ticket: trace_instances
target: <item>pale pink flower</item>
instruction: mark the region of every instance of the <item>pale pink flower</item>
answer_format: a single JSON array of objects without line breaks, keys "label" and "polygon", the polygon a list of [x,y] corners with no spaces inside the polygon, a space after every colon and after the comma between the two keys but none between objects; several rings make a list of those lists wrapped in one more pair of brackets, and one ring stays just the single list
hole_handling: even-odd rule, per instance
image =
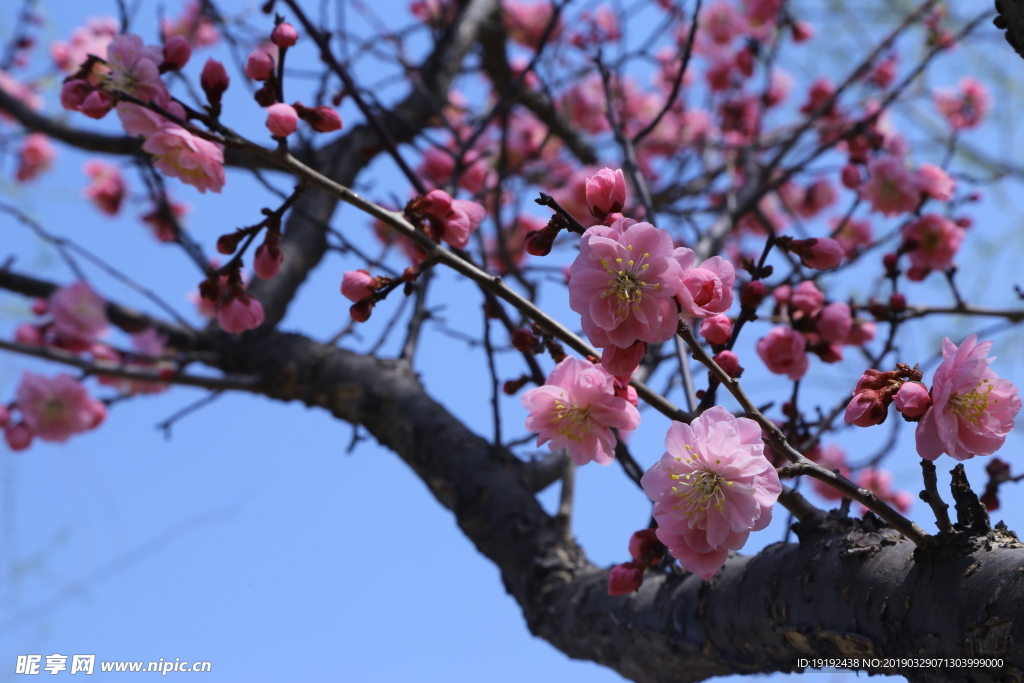
[{"label": "pale pink flower", "polygon": [[990,455],[999,449],[1014,426],[1014,418],[1022,406],[1018,388],[1010,381],[999,378],[988,366],[994,358],[985,358],[992,346],[992,341],[977,343],[977,335],[971,335],[958,347],[947,338],[943,339],[942,350],[944,359],[934,373],[931,392],[932,405],[918,424],[916,435],[917,451],[924,459],[933,460],[945,452],[957,460],[966,460],[978,455]]},{"label": "pale pink flower", "polygon": [[470,235],[478,229],[481,222],[486,215],[486,210],[483,206],[468,200],[455,199],[439,188],[431,191],[421,199],[418,206],[423,213],[436,221],[440,229],[440,238],[455,248],[464,248],[468,245]]},{"label": "pale pink flower", "polygon": [[110,70],[103,78],[106,88],[124,93],[145,101],[166,99],[167,89],[160,76],[159,67],[163,60],[163,50],[158,46],[145,46],[142,38],[134,34],[122,34],[115,37],[107,47],[107,63]]},{"label": "pale pink flower", "polygon": [[[849,478],[850,471],[847,465],[845,453],[837,444],[831,443],[818,450],[817,457],[810,458],[823,468],[833,472],[838,470],[840,475]],[[846,496],[834,487],[816,479],[811,478],[811,487],[818,495],[827,500],[840,500]]]},{"label": "pale pink flower", "polygon": [[[906,514],[913,503],[914,498],[909,492],[892,490],[892,474],[886,470],[879,468],[864,468],[857,477],[857,486],[873,491],[882,501],[892,504],[901,513]],[[865,513],[867,509],[862,507],[860,512]]]},{"label": "pale pink flower", "polygon": [[872,212],[879,212],[888,217],[915,210],[920,202],[920,189],[916,177],[908,168],[902,157],[895,155],[888,155],[872,160],[868,166],[869,179],[860,189],[861,197],[872,203]]},{"label": "pale pink flower", "polygon": [[806,342],[803,335],[789,327],[778,326],[772,329],[769,334],[759,340],[756,345],[756,351],[771,372],[787,376],[790,380],[799,380],[806,372],[809,362],[806,352]]},{"label": "pale pink flower", "polygon": [[40,376],[25,372],[16,392],[17,404],[26,424],[34,434],[45,441],[65,442],[71,435],[87,431],[99,425],[105,416],[106,410],[102,403],[90,397],[86,389],[73,376],[62,373],[52,378]]},{"label": "pale pink flower", "polygon": [[704,319],[700,327],[700,334],[710,343],[716,345],[721,345],[726,343],[731,336],[733,327],[731,319],[727,315],[719,314]]},{"label": "pale pink flower", "polygon": [[700,318],[708,317],[728,311],[733,302],[734,296],[735,272],[731,263],[720,256],[713,256],[695,267],[690,267],[694,259],[692,251],[686,249],[677,257],[684,272],[681,285],[675,297],[686,314]]},{"label": "pale pink flower", "polygon": [[823,307],[816,324],[817,331],[825,341],[841,344],[848,338],[853,326],[853,321],[850,306],[844,302],[834,302]]},{"label": "pale pink flower", "polygon": [[950,201],[953,197],[956,182],[943,168],[927,163],[922,163],[917,170],[917,180],[921,193],[927,196],[940,201]]},{"label": "pale pink flower", "polygon": [[807,315],[813,315],[823,307],[825,296],[816,286],[812,280],[805,280],[792,290],[790,297],[790,302],[794,308]]},{"label": "pale pink flower", "polygon": [[110,216],[116,216],[127,193],[127,189],[122,173],[118,167],[98,160],[93,160],[85,163],[83,170],[90,178],[90,184],[82,191],[82,195],[93,202],[101,212]]},{"label": "pale pink flower", "polygon": [[601,220],[609,214],[621,212],[625,205],[626,199],[626,188],[624,176],[621,169],[604,168],[592,177],[586,179],[586,196],[589,209],[592,215]]},{"label": "pale pink flower", "polygon": [[75,73],[91,54],[101,59],[107,59],[107,47],[120,31],[119,21],[111,17],[91,18],[87,21],[85,26],[76,28],[72,31],[68,42],[56,41],[50,46],[50,53],[58,68],[68,73]]},{"label": "pale pink flower", "polygon": [[49,297],[49,308],[53,317],[55,333],[64,340],[86,344],[93,343],[108,332],[108,322],[105,311],[105,303],[85,281],[79,281],[67,287],[58,289]]},{"label": "pale pink flower", "polygon": [[934,93],[934,102],[936,107],[954,129],[970,128],[978,125],[985,116],[990,104],[987,88],[973,77],[963,77],[958,84],[958,92],[951,89],[937,89]]},{"label": "pale pink flower", "polygon": [[525,392],[521,398],[522,404],[529,412],[526,423],[527,430],[538,434],[538,446],[548,443],[552,452],[566,448],[570,457],[577,465],[583,465],[593,460],[602,465],[610,464],[613,460],[616,441],[611,429],[634,430],[639,425],[640,415],[636,408],[625,400],[614,395],[614,379],[604,368],[572,357],[567,357],[555,367],[544,385]]},{"label": "pale pink flower", "polygon": [[674,296],[681,285],[683,269],[678,260],[687,256],[692,264],[693,251],[683,248],[676,249],[668,232],[647,223],[629,225],[623,220],[610,227],[596,226],[588,229],[581,240],[581,250],[571,266],[569,286],[570,308],[581,315],[583,331],[597,347],[617,346],[625,349],[638,340],[654,343],[668,340],[675,334],[678,318]]},{"label": "pale pink flower", "polygon": [[777,473],[765,456],[760,427],[751,419],[734,417],[725,407],[713,406],[688,425],[676,422],[670,426],[665,442],[666,452],[644,475],[641,482],[645,492],[654,503],[653,515],[658,522],[657,536],[684,568],[708,580],[725,564],[729,550],[741,550],[751,532],[763,529],[771,522],[772,508],[782,490]]},{"label": "pale pink flower", "polygon": [[45,170],[49,169],[56,155],[56,151],[45,134],[39,133],[33,133],[26,136],[18,152],[18,166],[15,179],[19,182],[26,182],[32,180]]},{"label": "pale pink flower", "polygon": [[916,246],[907,253],[912,266],[907,273],[908,278],[915,281],[920,281],[932,270],[943,270],[951,265],[963,239],[964,230],[951,220],[940,214],[929,213],[903,227],[902,236],[904,244],[913,242]]},{"label": "pale pink flower", "polygon": [[[861,248],[870,245],[873,240],[873,236],[871,224],[868,220],[849,218],[838,232],[834,235],[834,239],[839,243],[847,257],[853,256]],[[840,224],[840,219],[834,217],[830,222],[830,227],[834,232]]]},{"label": "pale pink flower", "polygon": [[932,404],[930,394],[926,387],[922,384],[917,382],[906,382],[900,388],[895,397],[894,402],[897,409],[906,416],[912,418],[922,416]]},{"label": "pale pink flower", "polygon": [[266,126],[273,136],[284,138],[297,130],[298,114],[293,106],[283,103],[277,103],[269,106],[267,110]]},{"label": "pale pink flower", "polygon": [[207,16],[203,13],[199,3],[195,2],[186,2],[183,13],[176,19],[163,19],[162,32],[165,41],[173,36],[178,35],[185,37],[194,47],[206,47],[217,43],[219,39],[219,32]]},{"label": "pale pink flower", "polygon": [[341,286],[341,291],[344,296],[351,301],[357,302],[370,296],[380,287],[380,281],[365,270],[360,269],[353,271],[346,271],[343,276],[343,280]]},{"label": "pale pink flower", "polygon": [[240,288],[231,289],[218,304],[217,311],[217,319],[220,326],[225,332],[237,334],[257,327],[265,321],[265,313],[260,302]]},{"label": "pale pink flower", "polygon": [[[147,108],[128,102],[122,102],[117,105],[116,111],[123,128],[128,135],[149,137],[157,133],[164,124],[170,125],[170,121],[162,115]],[[160,106],[172,115],[182,119],[186,118],[184,108],[177,102],[170,99],[168,95],[165,99],[156,101]],[[108,96],[103,91],[94,91],[83,104],[82,112],[89,115],[86,110],[89,100],[95,96]]]},{"label": "pale pink flower", "polygon": [[220,193],[225,181],[223,148],[217,144],[193,135],[183,128],[172,123],[164,123],[141,147],[155,157],[154,166],[166,175],[178,178],[187,184],[192,185],[204,194],[207,189]]}]

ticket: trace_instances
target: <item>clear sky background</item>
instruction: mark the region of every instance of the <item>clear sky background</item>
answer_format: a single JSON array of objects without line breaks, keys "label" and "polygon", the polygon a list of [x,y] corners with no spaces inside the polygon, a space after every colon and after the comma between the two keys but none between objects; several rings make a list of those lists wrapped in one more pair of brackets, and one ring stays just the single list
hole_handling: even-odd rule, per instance
[{"label": "clear sky background", "polygon": [[[214,663],[208,681],[318,680],[546,682],[622,680],[616,673],[590,663],[573,661],[528,632],[517,604],[505,594],[497,570],[475,550],[423,484],[398,458],[365,437],[353,444],[353,429],[317,410],[246,395],[228,395],[174,424],[168,439],[155,426],[204,395],[199,390],[176,388],[164,394],[115,404],[104,426],[59,446],[38,442],[24,455],[0,449],[0,681],[12,680],[16,654],[95,654],[98,660],[205,660]],[[115,220],[101,215],[81,197],[86,156],[61,146],[56,170],[32,186],[14,186],[10,157],[0,171],[0,198],[28,212],[48,229],[101,254],[200,323],[186,296],[200,278],[181,251],[156,243],[137,219],[144,205],[130,202]],[[646,525],[650,504],[617,466],[580,468],[574,530],[593,561],[604,566],[626,560],[629,534]],[[960,283],[969,300],[990,305],[1011,304],[1021,245],[1019,211],[1010,200],[1020,188],[1008,181],[973,212],[979,228],[969,233],[961,263],[975,268]],[[418,352],[418,367],[429,390],[480,434],[491,434],[485,359],[433,327]],[[230,170],[223,194],[203,196],[171,180],[174,196],[194,206],[186,224],[210,252],[218,234],[258,220],[258,207],[277,202],[244,172]],[[346,325],[348,304],[338,293],[342,272],[359,264],[333,253],[312,276],[282,326],[325,340]],[[16,254],[14,269],[63,282],[71,278],[50,248],[5,216],[0,216],[0,260]],[[478,336],[481,326],[478,292],[440,272],[430,298],[448,327]],[[960,74],[997,62],[1024,68],[998,35],[988,37],[988,53],[962,50],[944,58],[931,76],[936,84],[952,85]],[[79,2],[44,2],[47,39],[63,38],[88,16],[117,15],[114,1]],[[971,320],[943,325],[928,322],[904,344],[907,362],[925,361],[936,352],[943,332],[958,342],[991,322]],[[852,386],[859,370],[855,360],[827,367],[815,359],[804,387],[808,401],[834,402],[836,386]],[[996,158],[1012,158],[1016,142],[1005,116],[1014,103],[1002,99],[989,126],[967,138]],[[227,112],[232,125],[270,144],[261,116],[234,71]],[[666,422],[647,410],[631,446],[645,468],[661,455]],[[908,425],[888,466],[903,487],[916,492],[920,475]],[[362,179],[373,198],[403,197],[407,186],[383,158]],[[23,369],[54,374],[59,368],[0,354],[0,401],[9,401]],[[997,336],[998,373],[1022,384],[1021,348],[1012,335]],[[857,461],[884,442],[889,428],[844,432],[839,441]],[[0,293],[0,333],[9,339],[15,325],[30,318],[27,300]],[[151,304],[91,270],[97,290],[113,299],[153,311]],[[754,535],[744,552],[752,553],[785,537],[785,511],[780,508],[770,529]],[[815,39],[803,53],[838,55],[857,32],[855,25],[842,35]],[[342,206],[332,224],[352,235],[368,235],[369,220]],[[759,398],[787,385],[762,372],[751,372],[746,386]],[[514,397],[504,401],[506,435],[522,434],[523,411]],[[937,277],[910,290],[911,301],[946,301]],[[157,4],[142,0],[137,29],[152,42]],[[379,311],[351,347],[370,347],[386,319]],[[1013,529],[1024,511],[1009,488],[1003,516]],[[383,0],[373,6],[384,17],[407,16],[405,2]],[[551,295],[540,302],[564,321],[577,324],[564,302]],[[798,61],[791,66],[798,83],[808,83],[818,66]],[[751,344],[769,328],[763,323],[738,352],[757,368]],[[197,52],[185,73],[194,76],[216,49]],[[8,37],[14,5],[0,9],[0,36]],[[976,487],[984,483],[983,462],[969,462],[968,473]],[[97,124],[76,115],[75,125],[114,131],[111,119]],[[1020,452],[1021,437],[1015,432],[1004,449],[1004,459]],[[919,503],[910,515],[929,530],[935,527]],[[837,292],[865,292],[862,282],[836,282]],[[519,375],[513,357],[501,358],[506,377]],[[941,156],[935,147],[914,159],[935,162]],[[46,92],[47,111],[58,111],[55,91]],[[341,112],[346,122],[360,120],[346,103]],[[139,179],[125,167],[131,189],[141,191]],[[831,674],[820,681],[852,680],[852,674]],[[558,492],[554,486],[542,497],[550,508]],[[288,190],[287,178],[272,177],[277,187]],[[46,70],[45,55],[29,73]],[[938,467],[946,481],[952,460]],[[391,299],[379,308],[388,312],[399,304]]]}]

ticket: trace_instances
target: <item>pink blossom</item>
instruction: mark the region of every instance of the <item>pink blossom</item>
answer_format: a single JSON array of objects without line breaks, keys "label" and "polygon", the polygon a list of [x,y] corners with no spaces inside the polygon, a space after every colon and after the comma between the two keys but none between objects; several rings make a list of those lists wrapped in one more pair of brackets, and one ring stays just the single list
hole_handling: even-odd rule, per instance
[{"label": "pink blossom", "polygon": [[688,258],[692,264],[693,252],[686,248],[675,249],[670,234],[647,223],[639,223],[626,227],[626,220],[609,227],[597,226],[588,229],[581,240],[581,250],[571,266],[569,286],[570,308],[581,315],[583,331],[597,347],[617,346],[625,349],[638,340],[654,343],[668,340],[675,334],[678,318],[673,298],[681,284],[683,268],[677,259]]},{"label": "pink blossom", "polygon": [[602,354],[601,365],[611,374],[615,376],[624,376],[628,379],[639,366],[647,350],[647,343],[639,340],[627,348],[622,348],[612,345],[605,347]]},{"label": "pink blossom", "polygon": [[730,350],[723,350],[713,356],[713,360],[717,363],[722,370],[732,377],[739,377],[742,370],[737,354]]},{"label": "pink blossom", "polygon": [[837,194],[832,183],[821,177],[812,183],[805,191],[802,202],[796,207],[796,211],[802,218],[812,218],[837,201]]},{"label": "pink blossom", "polygon": [[198,2],[187,2],[181,15],[176,20],[164,19],[162,26],[162,35],[166,41],[172,36],[179,35],[184,37],[195,47],[204,47],[216,44],[219,39],[219,32],[203,11]]},{"label": "pink blossom", "polygon": [[913,418],[922,416],[932,404],[929,392],[925,386],[917,382],[906,382],[900,388],[895,397],[894,402],[897,409],[907,417]]},{"label": "pink blossom", "polygon": [[845,253],[843,248],[836,240],[826,237],[821,238],[811,238],[800,240],[793,240],[789,246],[789,250],[798,256],[804,266],[819,270],[827,270],[839,266]]},{"label": "pink blossom", "polygon": [[210,57],[205,64],[201,73],[200,82],[201,86],[205,93],[210,104],[216,107],[219,106],[223,95],[229,87],[230,79],[222,63]]},{"label": "pink blossom", "polygon": [[468,245],[470,235],[477,230],[486,213],[484,207],[472,201],[455,199],[442,190],[436,189],[431,191],[421,199],[418,206],[421,211],[439,224],[441,239],[456,248],[464,248]]},{"label": "pink blossom", "polygon": [[590,73],[571,84],[561,97],[561,105],[573,126],[577,127],[586,132],[595,135],[605,132],[609,127],[605,104],[606,100],[602,82],[600,76],[595,73]]},{"label": "pink blossom", "polygon": [[71,436],[94,428],[104,419],[106,411],[102,403],[91,398],[85,388],[73,376],[63,373],[51,378],[40,376],[25,372],[16,392],[17,404],[26,424],[34,434],[45,441],[64,442]]},{"label": "pink blossom", "polygon": [[[518,0],[503,0],[502,6],[506,28],[510,39],[528,48],[535,49],[539,46],[543,34],[551,19],[553,7],[547,0],[538,0],[534,2],[522,2]],[[560,18],[550,35],[550,39],[556,39],[562,30]]]},{"label": "pink blossom", "polygon": [[936,107],[954,129],[970,128],[978,125],[987,113],[990,103],[987,88],[974,78],[964,77],[958,82],[959,92],[951,89],[937,89],[934,93],[934,102]]},{"label": "pink blossom", "polygon": [[767,91],[765,93],[765,106],[770,108],[778,105],[788,99],[793,87],[793,79],[787,72],[779,68],[773,68],[771,72]]},{"label": "pink blossom", "polygon": [[285,48],[295,45],[298,39],[298,32],[292,25],[286,22],[282,22],[275,27],[271,34],[271,41],[279,47]]},{"label": "pink blossom", "polygon": [[257,327],[265,321],[265,314],[261,303],[253,297],[247,294],[242,287],[230,288],[223,299],[218,303],[217,314],[217,319],[220,326],[225,332],[237,334]]},{"label": "pink blossom", "polygon": [[4,437],[7,444],[11,451],[17,452],[25,450],[30,446],[35,436],[31,428],[22,422],[16,424],[7,426],[4,431]]},{"label": "pink blossom", "polygon": [[848,337],[852,329],[853,321],[850,306],[843,302],[833,302],[823,308],[816,324],[817,331],[825,341],[842,344]]},{"label": "pink blossom", "polygon": [[[833,472],[838,470],[840,475],[849,478],[850,471],[847,465],[845,453],[837,444],[831,443],[818,450],[817,457],[810,458],[823,468]],[[827,500],[840,500],[845,497],[842,492],[826,483],[812,478],[811,483],[812,488],[818,495]]]},{"label": "pink blossom", "polygon": [[159,65],[161,70],[180,70],[186,65],[190,58],[192,53],[192,48],[188,41],[182,36],[173,36],[165,42],[163,49],[163,63]]},{"label": "pink blossom", "polygon": [[108,89],[125,93],[147,102],[167,98],[167,88],[160,76],[159,66],[163,61],[163,51],[159,46],[145,46],[142,38],[134,34],[122,34],[115,37],[107,47],[107,63],[110,70],[103,80]]},{"label": "pink blossom", "polygon": [[552,452],[566,448],[571,459],[578,465],[583,465],[593,460],[602,465],[610,464],[613,460],[616,441],[611,429],[633,430],[639,425],[640,415],[636,408],[625,400],[614,395],[614,379],[607,371],[586,361],[567,356],[554,369],[543,386],[525,392],[521,398],[522,404],[530,413],[526,421],[526,429],[538,435],[538,446],[548,442]]},{"label": "pink blossom", "polygon": [[[834,238],[843,249],[847,257],[852,256],[857,253],[858,249],[870,245],[873,240],[873,234],[871,224],[867,219],[848,218],[839,231],[835,233]],[[840,219],[832,218],[829,225],[834,232],[840,225]]]},{"label": "pink blossom", "polygon": [[[114,106],[115,101],[111,95],[104,91],[100,90],[93,90],[84,99],[81,104],[79,111],[88,117],[99,120],[105,117]],[[122,107],[137,107],[129,103],[123,103]]]},{"label": "pink blossom", "polygon": [[300,118],[307,123],[317,132],[325,133],[340,130],[342,127],[342,120],[336,110],[326,105],[322,105],[310,108],[304,106],[300,103],[295,103],[295,110]]},{"label": "pink blossom", "polygon": [[956,182],[943,168],[927,163],[922,163],[917,170],[917,180],[920,190],[924,195],[940,201],[950,201],[953,197]]},{"label": "pink blossom", "polygon": [[283,253],[278,245],[276,241],[267,241],[258,247],[255,253],[253,265],[255,274],[262,279],[267,280],[274,278],[278,273],[283,262]]},{"label": "pink blossom", "polygon": [[[836,91],[834,85],[829,78],[825,76],[821,76],[811,84],[808,94],[808,100],[800,107],[800,112],[804,114],[811,114],[818,111],[822,107],[834,96]],[[832,105],[834,108],[834,101]]]},{"label": "pink blossom", "polygon": [[792,25],[792,29],[793,39],[795,43],[802,43],[812,39],[815,36],[816,32],[812,24],[805,21],[795,21]]},{"label": "pink blossom", "polygon": [[798,380],[803,377],[808,367],[808,357],[806,353],[806,342],[803,335],[789,327],[777,326],[757,342],[756,351],[772,373],[785,375],[792,380]]},{"label": "pink blossom", "polygon": [[777,473],[765,456],[760,427],[751,419],[734,417],[725,407],[713,406],[687,425],[675,422],[670,426],[665,442],[666,452],[644,475],[641,482],[645,492],[654,503],[653,513],[658,523],[657,536],[684,568],[708,580],[724,565],[729,551],[742,549],[751,531],[765,529],[771,520],[772,508],[782,490]]},{"label": "pink blossom", "polygon": [[154,166],[166,175],[178,178],[187,184],[192,185],[204,194],[207,189],[220,193],[225,181],[223,148],[219,145],[193,135],[183,128],[174,124],[165,122],[154,134],[147,139],[141,148],[155,156]]},{"label": "pink blossom", "polygon": [[726,343],[731,336],[733,327],[731,319],[727,315],[719,314],[704,319],[700,327],[700,334],[710,343],[716,345],[721,345]]},{"label": "pink blossom", "polygon": [[269,106],[267,109],[266,127],[269,129],[273,136],[283,138],[296,131],[297,127],[298,117],[296,110],[290,105],[282,103],[277,103]]},{"label": "pink blossom", "polygon": [[859,166],[851,162],[844,165],[841,171],[841,181],[844,187],[851,189],[857,189],[861,183],[861,174]]},{"label": "pink blossom", "polygon": [[[857,478],[857,486],[873,491],[882,501],[892,504],[899,512],[904,514],[908,512],[914,499],[912,495],[904,491],[893,491],[891,487],[893,478],[891,473],[880,468],[869,468],[862,470]],[[862,513],[867,511],[862,509]]]},{"label": "pink blossom", "polygon": [[43,335],[39,327],[26,323],[17,326],[14,335],[14,342],[27,345],[40,345],[44,344]]},{"label": "pink blossom", "polygon": [[920,281],[932,270],[943,270],[951,265],[963,239],[964,230],[951,220],[940,214],[929,213],[903,227],[902,234],[904,244],[912,244],[917,245],[907,253],[912,266],[907,273],[908,278],[914,281]]},{"label": "pink blossom", "polygon": [[699,24],[701,35],[710,38],[716,45],[728,45],[736,38],[749,31],[749,26],[746,20],[731,3],[726,0],[717,0],[700,11]]},{"label": "pink blossom", "polygon": [[868,80],[883,89],[888,88],[894,80],[896,75],[898,56],[894,53],[877,64],[869,75]]},{"label": "pink blossom", "polygon": [[822,308],[825,298],[824,294],[817,288],[813,281],[809,280],[805,280],[792,290],[790,298],[790,302],[794,308],[807,315],[812,315]]},{"label": "pink blossom", "polygon": [[869,179],[860,189],[861,197],[872,203],[872,212],[880,212],[887,217],[914,210],[920,202],[920,189],[916,177],[908,168],[902,157],[895,155],[887,155],[871,161],[868,167]]},{"label": "pink blossom", "polygon": [[601,221],[609,214],[621,212],[625,205],[626,197],[626,188],[624,176],[621,169],[604,168],[592,177],[586,179],[586,198],[590,213]]},{"label": "pink blossom", "polygon": [[33,133],[26,136],[18,152],[18,166],[15,179],[19,182],[26,182],[32,180],[45,170],[49,169],[57,153],[46,135],[41,133]]},{"label": "pink blossom", "polygon": [[107,46],[121,30],[118,21],[110,16],[105,18],[91,18],[87,21],[85,26],[76,28],[72,31],[68,42],[56,41],[50,46],[50,53],[58,68],[68,73],[75,73],[91,54],[101,59],[107,59]]},{"label": "pink blossom", "polygon": [[876,331],[876,323],[855,318],[851,330],[850,334],[844,342],[846,345],[861,346],[874,339]]},{"label": "pink blossom", "polygon": [[985,358],[992,346],[992,341],[977,343],[977,335],[971,335],[958,347],[947,338],[943,339],[942,350],[944,359],[935,372],[931,391],[932,405],[918,424],[916,435],[917,451],[924,459],[933,460],[944,452],[961,461],[980,455],[990,455],[999,449],[1014,426],[1014,418],[1022,406],[1018,388],[1010,381],[999,378],[988,366],[994,358]]},{"label": "pink blossom", "polygon": [[10,411],[7,406],[0,405],[0,429],[5,428],[9,425],[11,416]]},{"label": "pink blossom", "polygon": [[274,75],[275,67],[274,59],[266,52],[260,49],[257,49],[249,54],[244,70],[244,74],[251,79],[259,81],[263,81],[270,78]]},{"label": "pink blossom", "polygon": [[726,312],[732,305],[734,297],[735,272],[731,263],[720,256],[714,256],[702,262],[699,266],[689,267],[693,262],[693,254],[687,249],[677,258],[685,271],[682,280],[682,285],[675,296],[686,314],[696,317],[702,318]]},{"label": "pink blossom", "polygon": [[372,276],[365,270],[360,269],[353,271],[346,271],[343,276],[343,280],[341,286],[341,291],[344,296],[351,301],[357,302],[370,296],[379,288],[381,284],[378,278]]},{"label": "pink blossom", "polygon": [[90,345],[108,332],[108,322],[105,311],[105,303],[85,281],[79,281],[67,287],[58,289],[49,297],[49,306],[54,322],[54,330],[61,339]]},{"label": "pink blossom", "polygon": [[441,185],[445,184],[450,180],[456,165],[455,157],[450,153],[432,145],[424,150],[420,164],[416,170],[418,175],[434,184]]},{"label": "pink blossom", "polygon": [[116,166],[97,160],[87,161],[83,168],[84,172],[90,177],[90,183],[82,192],[83,196],[92,201],[101,212],[111,216],[118,215],[121,204],[127,193],[127,189],[120,169]]}]

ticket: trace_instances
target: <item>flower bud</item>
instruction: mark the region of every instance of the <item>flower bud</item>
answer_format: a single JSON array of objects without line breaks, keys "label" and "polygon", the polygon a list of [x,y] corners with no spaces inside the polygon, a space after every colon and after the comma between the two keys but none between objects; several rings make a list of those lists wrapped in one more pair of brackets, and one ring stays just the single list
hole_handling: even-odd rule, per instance
[{"label": "flower bud", "polygon": [[161,73],[168,71],[176,71],[181,69],[186,65],[190,58],[192,53],[192,48],[188,41],[184,36],[176,35],[168,39],[163,48],[163,63],[158,67]]},{"label": "flower bud", "polygon": [[244,68],[244,74],[248,77],[254,80],[262,81],[270,79],[274,73],[275,66],[273,58],[263,50],[257,49],[250,53]]},{"label": "flower bud", "polygon": [[827,238],[812,238],[801,240],[792,240],[789,245],[789,250],[800,258],[802,263],[807,267],[819,270],[827,270],[837,267],[841,262],[845,254],[843,248],[835,239]]},{"label": "flower bud", "polygon": [[366,322],[371,315],[374,304],[372,300],[368,299],[364,299],[353,304],[350,308],[350,315],[353,320],[357,322]]},{"label": "flower bud", "polygon": [[724,371],[731,377],[736,378],[742,374],[742,367],[740,366],[737,354],[729,350],[723,350],[714,356],[713,359],[719,366]]},{"label": "flower bud", "polygon": [[882,424],[886,419],[888,412],[888,402],[884,400],[882,392],[874,391],[867,391],[856,394],[847,406],[844,417],[845,424],[851,424],[861,427],[867,427]]},{"label": "flower bud", "polygon": [[719,314],[704,319],[701,324],[700,331],[701,336],[713,345],[721,345],[727,343],[731,336],[733,327],[732,322],[728,316],[723,314]]},{"label": "flower bud", "polygon": [[915,382],[905,382],[896,393],[894,400],[897,409],[907,418],[917,418],[923,416],[932,403],[929,391],[922,384]]},{"label": "flower bud", "polygon": [[255,253],[254,264],[254,270],[257,276],[265,280],[269,280],[276,276],[280,269],[283,259],[283,254],[276,242],[272,243],[268,241],[258,247]]},{"label": "flower bud", "polygon": [[641,585],[643,580],[644,569],[641,563],[635,561],[618,565],[611,570],[609,574],[607,591],[609,596],[614,596],[625,595],[637,591]]},{"label": "flower bud", "polygon": [[43,345],[43,337],[39,328],[33,325],[27,323],[18,326],[15,331],[14,340],[17,343],[27,345]]},{"label": "flower bud", "polygon": [[587,204],[592,215],[600,220],[604,219],[607,214],[619,212],[624,208],[626,197],[626,188],[624,176],[621,169],[613,170],[609,168],[604,168],[592,177],[586,179],[585,189]]},{"label": "flower bud", "polygon": [[634,560],[641,561],[649,565],[658,563],[664,555],[665,547],[658,538],[654,529],[644,529],[633,533],[629,542],[629,551]]},{"label": "flower bud", "polygon": [[508,380],[503,384],[502,391],[507,395],[515,395],[525,384],[529,379],[528,377],[524,376],[518,379],[512,380]]},{"label": "flower bud", "polygon": [[756,308],[764,298],[767,290],[765,284],[759,280],[747,283],[743,288],[741,292],[740,299],[742,306],[748,308]]},{"label": "flower bud", "polygon": [[359,302],[369,297],[379,288],[380,284],[379,279],[370,275],[367,271],[361,269],[354,271],[348,271],[344,273],[341,288],[341,293],[352,302]]},{"label": "flower bud", "polygon": [[513,347],[518,350],[525,353],[531,352],[536,345],[537,341],[535,336],[529,329],[523,328],[518,328],[511,333],[511,342]]},{"label": "flower bud", "polygon": [[525,238],[525,250],[530,254],[536,256],[545,256],[549,254],[553,245],[553,237],[548,229],[546,228],[539,230],[535,230],[528,232]]},{"label": "flower bud", "polygon": [[222,63],[210,57],[206,63],[202,71],[200,79],[200,84],[206,95],[208,101],[213,108],[219,108],[222,97],[229,85],[230,79]]},{"label": "flower bud", "polygon": [[342,122],[340,116],[335,109],[323,105],[312,108],[306,107],[299,103],[295,103],[294,108],[300,118],[310,125],[315,131],[323,133],[336,131],[342,129]]},{"label": "flower bud", "polygon": [[841,172],[841,181],[844,186],[849,189],[857,189],[861,183],[861,173],[859,167],[853,163],[844,165]]},{"label": "flower bud", "polygon": [[282,22],[275,27],[271,34],[271,41],[279,47],[286,48],[295,45],[298,39],[298,34],[296,29],[290,24],[286,22]]},{"label": "flower bud", "polygon": [[31,311],[37,316],[41,316],[46,315],[49,311],[49,302],[45,299],[37,299],[32,302]]},{"label": "flower bud", "polygon": [[270,105],[267,109],[267,113],[266,126],[275,137],[283,138],[295,132],[297,128],[298,116],[295,109],[290,105],[282,103],[277,103]]},{"label": "flower bud", "polygon": [[23,422],[8,426],[4,431],[5,440],[10,450],[16,452],[26,450],[31,444],[34,437],[34,434],[30,427]]},{"label": "flower bud", "polygon": [[899,292],[891,294],[889,305],[890,310],[894,312],[903,312],[906,308],[907,304],[905,295]]},{"label": "flower bud", "polygon": [[84,98],[79,111],[83,114],[91,118],[99,120],[106,116],[115,104],[113,98],[106,92],[99,90],[94,90]]},{"label": "flower bud", "polygon": [[10,411],[6,406],[0,405],[0,428],[5,428],[9,424],[10,420]]},{"label": "flower bud", "polygon": [[239,230],[234,232],[221,235],[217,240],[216,247],[218,252],[225,255],[230,255],[234,253],[240,242],[247,234],[243,231]]}]

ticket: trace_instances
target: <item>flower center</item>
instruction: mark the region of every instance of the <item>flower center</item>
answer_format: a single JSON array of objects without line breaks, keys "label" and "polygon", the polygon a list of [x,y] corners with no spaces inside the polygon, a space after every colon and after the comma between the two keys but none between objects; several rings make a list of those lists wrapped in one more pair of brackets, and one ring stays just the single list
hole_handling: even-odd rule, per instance
[{"label": "flower center", "polygon": [[681,475],[671,475],[672,479],[679,482],[677,486],[672,487],[672,493],[681,500],[675,507],[688,517],[705,512],[713,504],[716,510],[721,511],[724,498],[723,486],[731,486],[733,482],[728,482],[720,475],[711,471],[703,470]]},{"label": "flower center", "polygon": [[949,399],[953,412],[957,417],[971,425],[977,425],[982,419],[990,403],[989,395],[993,387],[988,379],[983,379],[974,389],[962,395],[955,391]]},{"label": "flower center", "polygon": [[[644,273],[651,265],[643,262],[651,255],[646,252],[637,260],[617,258],[613,262],[603,258],[599,261],[610,277],[607,288],[601,295],[602,299],[614,296],[619,300],[619,314],[624,317],[629,314],[629,309],[638,310],[644,289],[653,287],[656,291],[661,289],[660,284],[649,284],[642,279]],[[626,249],[632,253],[633,245],[628,245]]]},{"label": "flower center", "polygon": [[564,403],[556,399],[551,421],[557,424],[556,433],[576,442],[581,442],[589,431],[589,407],[580,407]]}]

